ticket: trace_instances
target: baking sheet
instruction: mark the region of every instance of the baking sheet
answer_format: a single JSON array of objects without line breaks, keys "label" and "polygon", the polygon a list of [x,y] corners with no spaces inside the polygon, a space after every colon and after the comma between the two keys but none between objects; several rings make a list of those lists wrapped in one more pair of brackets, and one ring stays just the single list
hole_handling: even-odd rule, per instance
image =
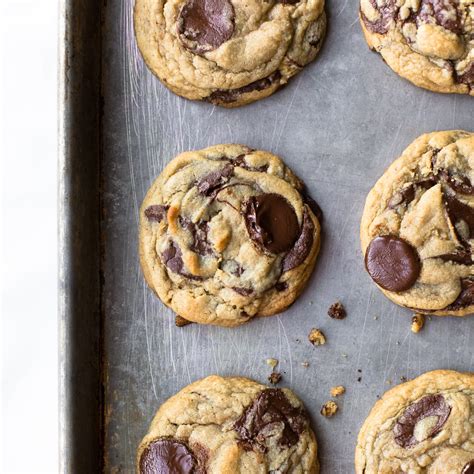
[{"label": "baking sheet", "polygon": [[[194,103],[173,95],[147,70],[136,47],[133,31],[133,0],[107,2],[103,12],[102,49],[102,85],[103,105],[101,146],[102,262],[102,296],[105,429],[103,443],[106,472],[133,472],[136,448],[160,404],[188,383],[211,374],[247,376],[264,383],[271,371],[264,359],[278,358],[283,378],[281,386],[290,386],[303,400],[310,413],[320,449],[322,473],[351,473],[357,432],[377,397],[403,377],[412,378],[427,370],[442,368],[473,371],[474,318],[430,318],[422,332],[414,335],[410,329],[411,313],[392,304],[378,291],[365,272],[359,245],[359,222],[367,192],[390,163],[417,135],[434,130],[473,128],[474,104],[472,97],[435,94],[415,87],[398,77],[366,46],[358,22],[358,3],[354,0],[328,0],[327,5],[329,28],[320,56],[284,88],[270,98],[239,109],[225,110],[206,103]],[[137,250],[138,209],[147,189],[169,160],[182,151],[231,142],[275,152],[305,181],[311,194],[324,211],[323,242],[316,269],[306,291],[291,308],[279,316],[255,320],[237,329],[192,325],[175,328],[174,315],[147,289],[139,265]],[[331,420],[318,414],[333,385],[344,385],[348,392],[337,400],[341,411]],[[343,302],[349,315],[342,322],[327,317],[327,308],[338,299]],[[327,345],[314,348],[306,338],[311,327],[319,327],[327,336]],[[308,369],[300,364],[309,361]]]}]

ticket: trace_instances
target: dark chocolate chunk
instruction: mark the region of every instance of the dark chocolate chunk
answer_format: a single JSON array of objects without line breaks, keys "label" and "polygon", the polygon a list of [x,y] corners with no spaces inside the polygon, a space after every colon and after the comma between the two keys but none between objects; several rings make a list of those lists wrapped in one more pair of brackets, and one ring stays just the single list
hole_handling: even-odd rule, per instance
[{"label": "dark chocolate chunk", "polygon": [[461,292],[455,301],[445,308],[447,310],[458,310],[474,305],[474,279],[469,278],[461,279]]},{"label": "dark chocolate chunk", "polygon": [[178,23],[178,29],[181,40],[185,47],[193,52],[199,54],[216,49],[223,43],[231,38],[234,31],[234,9],[230,0],[188,0],[183,6],[180,13]]},{"label": "dark chocolate chunk", "polygon": [[469,179],[465,176],[453,173],[452,171],[441,169],[438,173],[441,179],[451,188],[455,191],[461,194],[474,195],[474,187]]},{"label": "dark chocolate chunk", "polygon": [[328,311],[328,315],[332,318],[335,319],[340,320],[345,318],[347,314],[345,309],[343,305],[339,302],[337,302],[330,306],[330,307]]},{"label": "dark chocolate chunk", "polygon": [[161,205],[152,205],[145,209],[144,213],[146,217],[149,221],[158,222],[158,223],[165,219],[169,208],[169,206]]},{"label": "dark chocolate chunk", "polygon": [[470,461],[464,466],[462,472],[461,470],[461,474],[474,474],[474,459],[473,459]]},{"label": "dark chocolate chunk", "polygon": [[464,248],[460,248],[455,252],[449,254],[445,254],[435,257],[441,259],[444,261],[451,261],[459,264],[466,265],[470,265],[474,264],[471,252]]},{"label": "dark chocolate chunk", "polygon": [[421,271],[421,264],[416,249],[412,247],[409,243],[395,236],[378,236],[372,240],[367,248],[365,259],[366,269],[374,281],[381,287],[389,291],[399,292],[407,290],[414,285]]},{"label": "dark chocolate chunk", "polygon": [[474,87],[474,62],[470,64],[470,65],[462,74],[458,74],[457,73],[456,78],[459,83],[467,84],[470,88]]},{"label": "dark chocolate chunk", "polygon": [[433,176],[426,177],[427,178],[410,185],[396,192],[389,201],[388,206],[391,210],[402,204],[408,205],[412,202],[415,197],[416,190],[420,188],[427,190],[437,184],[437,179]]},{"label": "dark chocolate chunk", "polygon": [[193,239],[193,243],[190,248],[194,252],[202,256],[211,254],[213,253],[211,244],[207,241],[207,235],[209,230],[209,226],[207,222],[201,221],[195,224],[189,219],[183,216],[179,216],[179,221],[181,226],[192,234]]},{"label": "dark chocolate chunk", "polygon": [[234,167],[240,167],[250,171],[266,172],[268,169],[268,165],[263,165],[259,167],[253,167],[248,165],[245,160],[245,155],[242,154],[233,159],[231,159],[231,162]]},{"label": "dark chocolate chunk", "polygon": [[173,439],[158,439],[149,444],[142,453],[140,460],[140,474],[189,474],[194,473],[197,466],[197,461],[192,453],[185,444]]},{"label": "dark chocolate chunk", "polygon": [[242,444],[247,449],[252,449],[262,452],[266,452],[266,439],[276,437],[280,446],[285,447],[290,447],[298,443],[299,438],[299,434],[303,432],[307,425],[304,409],[293,407],[282,390],[278,389],[267,389],[262,391],[236,422],[234,428],[238,434]]},{"label": "dark chocolate chunk", "polygon": [[380,18],[374,21],[370,21],[365,15],[362,11],[360,11],[362,19],[367,29],[375,33],[382,34],[388,33],[387,32],[390,24],[395,18],[397,16],[399,7],[398,8],[396,0],[386,0],[380,7],[376,0],[370,0],[371,5],[380,13]]},{"label": "dark chocolate chunk", "polygon": [[288,283],[286,282],[277,282],[275,285],[275,287],[276,291],[281,292],[282,292],[288,289]]},{"label": "dark chocolate chunk", "polygon": [[432,23],[434,20],[438,25],[457,34],[462,34],[461,23],[461,18],[458,10],[459,0],[421,0],[421,7],[418,14],[418,19],[425,23]]},{"label": "dark chocolate chunk", "polygon": [[183,276],[195,280],[202,280],[202,277],[190,274],[183,270],[184,264],[182,258],[182,254],[181,250],[174,242],[170,242],[169,246],[162,254],[162,258],[163,262],[170,270]]},{"label": "dark chocolate chunk", "polygon": [[[453,225],[462,221],[465,222],[469,230],[468,238],[470,239],[474,237],[474,209],[460,201],[454,196],[449,194],[444,195],[445,206],[447,210],[448,215]],[[461,241],[465,240],[458,233],[458,237]]]},{"label": "dark chocolate chunk", "polygon": [[424,440],[417,440],[414,435],[416,424],[427,417],[437,417],[437,422],[428,435],[428,438],[432,438],[441,431],[449,416],[451,409],[442,395],[428,395],[408,407],[398,419],[393,431],[396,443],[403,448],[409,448]]},{"label": "dark chocolate chunk", "polygon": [[312,220],[305,208],[303,215],[303,223],[300,235],[293,247],[284,257],[282,267],[282,271],[285,272],[297,267],[304,261],[312,248],[314,235],[314,225]]},{"label": "dark chocolate chunk", "polygon": [[296,214],[293,208],[290,204],[283,196],[273,193],[269,193],[251,197],[244,206],[244,216],[248,233],[251,239],[253,240],[260,246],[272,253],[277,254],[287,251],[292,248],[300,234],[300,230]]},{"label": "dark chocolate chunk", "polygon": [[240,287],[232,287],[233,290],[239,294],[243,296],[250,296],[252,293],[253,295],[253,290],[248,288]]},{"label": "dark chocolate chunk", "polygon": [[277,70],[268,77],[255,81],[245,86],[234,89],[219,89],[211,93],[205,100],[209,102],[217,104],[222,103],[230,103],[234,102],[243,94],[255,91],[260,91],[268,88],[281,79],[281,73]]},{"label": "dark chocolate chunk", "polygon": [[165,265],[171,270],[176,273],[181,273],[183,268],[182,252],[178,246],[174,242],[170,242],[170,244],[168,248],[164,250],[162,254],[162,258]]},{"label": "dark chocolate chunk", "polygon": [[214,171],[203,177],[197,182],[198,191],[202,194],[206,196],[211,196],[226,183],[228,182],[233,173],[234,168],[232,164],[226,164],[224,167],[218,170]]}]

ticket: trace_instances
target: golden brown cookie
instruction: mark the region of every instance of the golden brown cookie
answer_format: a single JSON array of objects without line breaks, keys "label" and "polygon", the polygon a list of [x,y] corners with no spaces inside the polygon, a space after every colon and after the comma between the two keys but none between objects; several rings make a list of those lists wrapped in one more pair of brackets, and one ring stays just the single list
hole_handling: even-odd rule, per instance
[{"label": "golden brown cookie", "polygon": [[286,309],[301,293],[314,267],[320,244],[319,206],[305,194],[302,183],[278,157],[267,152],[253,150],[241,145],[218,145],[203,150],[184,153],[172,160],[150,188],[140,209],[140,260],[147,282],[165,304],[186,320],[200,323],[227,326],[239,325],[256,316],[272,315]]},{"label": "golden brown cookie", "polygon": [[355,455],[356,474],[422,473],[427,474],[473,474],[474,467],[474,374],[442,370],[427,373],[411,381],[397,386],[385,393],[372,409],[359,433]]},{"label": "golden brown cookie", "polygon": [[147,434],[139,445],[137,456],[137,474],[151,474],[170,472],[184,474],[263,474],[268,473],[317,474],[319,470],[316,439],[301,401],[288,389],[269,388],[246,378],[209,376],[186,387],[162,405],[155,416]]},{"label": "golden brown cookie", "polygon": [[367,198],[361,224],[361,242],[367,270],[374,281],[391,300],[398,304],[422,313],[462,316],[474,313],[474,134],[461,131],[447,131],[428,133],[415,140],[387,170],[370,192]]},{"label": "golden brown cookie", "polygon": [[474,3],[470,0],[360,0],[360,16],[362,28],[368,44],[371,48],[380,53],[387,64],[398,74],[416,85],[436,92],[469,94],[474,95]]},{"label": "golden brown cookie", "polygon": [[147,65],[172,92],[189,99],[202,100],[226,107],[237,107],[268,96],[284,85],[307,64],[315,58],[321,46],[326,27],[326,17],[324,11],[324,0],[249,0],[136,0],[134,21],[137,43]]}]

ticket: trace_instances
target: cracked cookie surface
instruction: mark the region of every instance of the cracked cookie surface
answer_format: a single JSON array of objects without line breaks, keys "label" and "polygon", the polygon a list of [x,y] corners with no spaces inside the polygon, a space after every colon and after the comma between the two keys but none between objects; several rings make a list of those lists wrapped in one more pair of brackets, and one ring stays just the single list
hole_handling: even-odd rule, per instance
[{"label": "cracked cookie surface", "polygon": [[268,316],[284,310],[297,298],[304,288],[315,264],[320,244],[319,206],[305,193],[303,184],[277,156],[240,145],[218,145],[202,150],[183,153],[170,162],[148,191],[140,211],[140,259],[146,280],[162,301],[180,316],[194,322],[227,326],[237,326],[256,316]]},{"label": "cracked cookie surface", "polygon": [[474,312],[474,134],[461,131],[446,131],[427,134],[417,138],[387,170],[368,195],[361,223],[361,242],[367,269],[371,277],[388,297],[396,303],[422,313],[463,316]]},{"label": "cracked cookie surface", "polygon": [[474,471],[474,374],[443,370],[426,373],[413,380],[395,387],[384,394],[371,410],[359,433],[355,456],[356,473],[375,474],[407,473],[420,474],[468,474]]},{"label": "cracked cookie surface", "polygon": [[171,91],[191,100],[202,100],[227,107],[240,106],[268,96],[285,84],[307,64],[315,58],[321,46],[326,27],[324,0],[250,0],[136,0],[134,20],[137,43],[147,65]]},{"label": "cracked cookie surface", "polygon": [[470,0],[360,0],[360,20],[365,37],[369,46],[381,54],[386,63],[398,74],[416,85],[436,92],[470,94],[474,96],[474,2]]},{"label": "cracked cookie surface", "polygon": [[245,378],[210,376],[186,387],[162,405],[155,416],[147,434],[140,444],[137,454],[137,473],[150,474],[160,472],[172,472],[202,474],[255,474],[274,473],[311,474],[319,472],[316,440],[302,403],[289,389],[270,388]]}]

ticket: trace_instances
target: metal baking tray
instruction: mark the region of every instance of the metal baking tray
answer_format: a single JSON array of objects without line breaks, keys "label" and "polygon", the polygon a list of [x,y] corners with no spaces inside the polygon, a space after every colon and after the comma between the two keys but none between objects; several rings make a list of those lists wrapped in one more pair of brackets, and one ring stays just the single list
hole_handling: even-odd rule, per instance
[{"label": "metal baking tray", "polygon": [[[393,159],[418,135],[433,130],[473,128],[474,103],[471,97],[436,94],[417,88],[397,76],[366,46],[358,22],[358,6],[356,0],[327,0],[329,28],[320,56],[282,90],[269,98],[239,109],[227,110],[207,104],[187,101],[172,94],[147,70],[136,47],[133,29],[133,1],[62,0],[61,8],[61,119],[60,168],[61,472],[88,472],[133,473],[136,448],[159,405],[187,383],[210,374],[237,374],[265,382],[270,370],[264,359],[277,357],[284,385],[294,388],[310,412],[320,448],[322,473],[351,473],[357,431],[377,397],[402,377],[411,378],[429,369],[448,368],[469,371],[474,370],[474,318],[431,318],[419,335],[410,332],[410,312],[390,303],[376,288],[364,270],[359,244],[359,222],[367,192]],[[176,328],[173,315],[147,288],[140,270],[137,252],[138,209],[148,187],[170,159],[182,151],[230,141],[278,153],[304,181],[324,212],[323,243],[316,270],[305,292],[292,307],[279,316],[256,320],[234,329],[195,325]],[[340,411],[332,420],[319,415],[321,405],[329,398],[330,386],[343,384],[348,392],[339,399]],[[349,314],[344,321],[331,320],[325,312],[335,300],[342,300]],[[312,347],[306,337],[312,327],[320,327],[328,337],[326,346]]]}]

